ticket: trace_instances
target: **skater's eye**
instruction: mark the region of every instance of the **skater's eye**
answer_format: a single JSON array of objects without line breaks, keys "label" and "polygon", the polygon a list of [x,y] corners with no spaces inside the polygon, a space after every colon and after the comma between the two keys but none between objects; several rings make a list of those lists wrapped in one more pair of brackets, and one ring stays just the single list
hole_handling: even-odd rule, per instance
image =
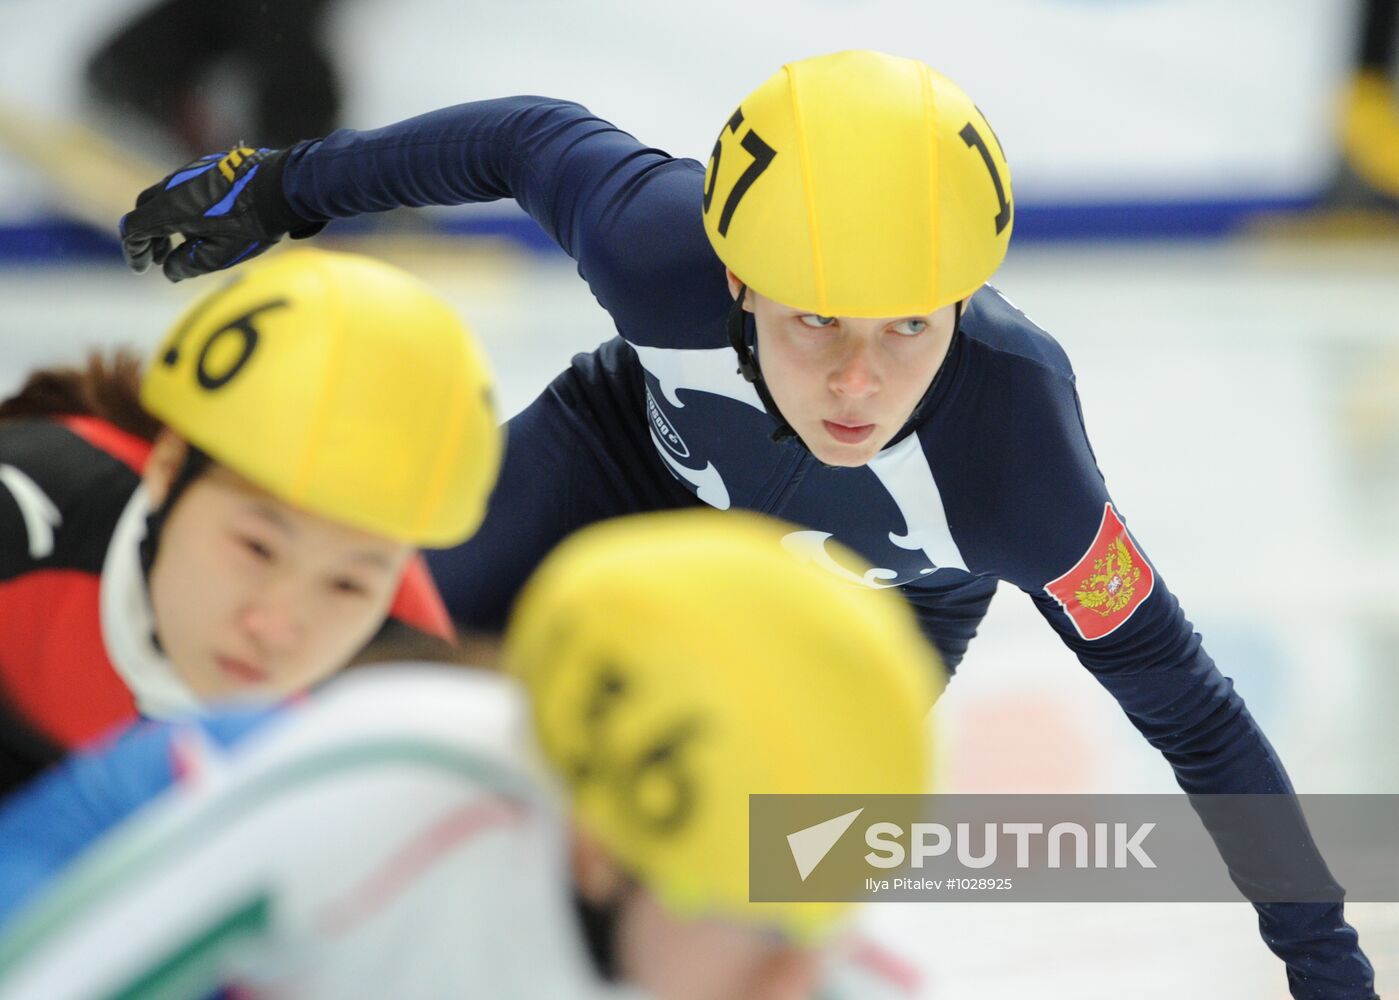
[{"label": "skater's eye", "polygon": [[335,578],[331,583],[332,589],[338,593],[350,596],[363,596],[369,593],[369,588],[360,581],[347,577]]},{"label": "skater's eye", "polygon": [[801,323],[806,326],[813,329],[827,329],[834,326],[837,322],[834,317],[805,314],[798,317]]},{"label": "skater's eye", "polygon": [[271,548],[260,540],[247,536],[240,536],[239,542],[243,549],[255,559],[261,562],[269,562],[273,560],[274,554]]},{"label": "skater's eye", "polygon": [[927,329],[929,324],[926,320],[917,318],[909,318],[893,324],[890,328],[894,332],[906,336],[915,336],[923,332]]}]

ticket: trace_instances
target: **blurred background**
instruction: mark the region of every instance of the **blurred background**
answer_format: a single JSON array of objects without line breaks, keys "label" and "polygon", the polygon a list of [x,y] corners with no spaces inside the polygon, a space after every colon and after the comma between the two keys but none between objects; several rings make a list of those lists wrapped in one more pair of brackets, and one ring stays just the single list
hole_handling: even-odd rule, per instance
[{"label": "blurred background", "polygon": [[[997,286],[1064,345],[1076,367],[1090,437],[1119,509],[1280,752],[1301,792],[1399,792],[1399,139],[1394,67],[1396,0],[979,0],[960,4],[883,0],[712,0],[702,5],[531,0],[479,5],[448,0],[164,0],[0,1],[0,397],[35,366],[76,361],[91,347],[153,344],[197,288],[125,273],[114,238],[116,219],[140,190],[190,157],[241,141],[275,146],[342,125],[369,128],[454,102],[528,92],[575,99],[656,147],[702,160],[737,100],[784,61],[844,47],[871,47],[924,59],[964,86],[993,123],[1014,171],[1017,232]],[[1241,905],[884,904],[868,921],[926,970],[928,998],[1286,997],[1281,968],[1259,941],[1251,908]],[[945,787],[957,791],[1174,791],[1172,774],[1015,589],[999,595],[967,659],[936,710]],[[322,241],[381,255],[421,274],[458,303],[492,351],[507,413],[523,407],[569,359],[614,332],[571,265],[512,204],[410,212],[329,228]],[[1380,993],[1399,991],[1399,905],[1348,907],[1378,972]]]}]

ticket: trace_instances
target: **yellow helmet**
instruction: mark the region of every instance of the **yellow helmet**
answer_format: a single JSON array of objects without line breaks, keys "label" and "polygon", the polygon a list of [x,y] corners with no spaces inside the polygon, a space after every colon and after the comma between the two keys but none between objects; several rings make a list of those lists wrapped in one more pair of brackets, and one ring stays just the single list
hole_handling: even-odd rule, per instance
[{"label": "yellow helmet", "polygon": [[220,463],[294,506],[391,538],[423,546],[450,546],[468,537],[481,522],[503,451],[491,392],[492,380],[483,352],[453,309],[427,286],[401,270],[362,256],[302,249],[256,263],[191,306],[149,361],[141,388],[141,402],[150,413]]},{"label": "yellow helmet", "polygon": [[[748,796],[752,793],[919,793],[925,790],[929,753],[923,725],[942,668],[904,602],[894,593],[855,586],[781,548],[786,525],[754,514],[690,510],[617,519],[586,529],[563,543],[541,566],[520,599],[506,635],[505,660],[529,691],[537,736],[548,759],[569,787],[574,819],[671,911],[683,916],[712,916],[774,928],[797,940],[815,940],[844,909],[841,903],[749,903]],[[861,559],[844,550],[837,558],[857,566]]]},{"label": "yellow helmet", "polygon": [[878,317],[927,314],[970,295],[992,275],[1006,254],[1012,227],[1011,177],[998,141],[980,111],[955,84],[920,61],[866,51],[848,51],[787,64],[749,95],[721,130],[706,172],[703,206],[704,226],[718,256],[748,287],[780,303],[826,316]]}]

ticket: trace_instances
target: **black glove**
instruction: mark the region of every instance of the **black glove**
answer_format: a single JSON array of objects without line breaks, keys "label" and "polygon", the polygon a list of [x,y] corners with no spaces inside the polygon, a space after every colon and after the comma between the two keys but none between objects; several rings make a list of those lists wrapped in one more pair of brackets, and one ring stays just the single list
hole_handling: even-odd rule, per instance
[{"label": "black glove", "polygon": [[[135,209],[122,218],[119,227],[126,262],[135,273],[143,273],[153,264],[163,265],[165,276],[174,282],[229,267],[263,252],[287,234],[303,239],[320,231],[326,223],[311,223],[293,213],[282,192],[282,169],[290,150],[235,148],[227,153],[211,154],[189,164],[139,194]],[[181,233],[186,241],[172,250],[171,235]]]}]

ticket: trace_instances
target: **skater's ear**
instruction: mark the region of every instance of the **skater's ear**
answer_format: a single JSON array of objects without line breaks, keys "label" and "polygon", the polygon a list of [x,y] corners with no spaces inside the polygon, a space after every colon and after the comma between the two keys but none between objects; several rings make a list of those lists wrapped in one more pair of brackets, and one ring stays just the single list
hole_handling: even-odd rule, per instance
[{"label": "skater's ear", "polygon": [[628,879],[605,849],[587,834],[575,826],[570,832],[570,859],[574,880],[579,896],[589,903],[600,906],[608,905],[627,887]]},{"label": "skater's ear", "polygon": [[744,309],[749,312],[753,312],[753,300],[755,293],[750,289],[745,289],[745,285],[741,280],[732,270],[726,269],[726,276],[730,293],[733,298],[737,298],[741,290],[745,290]]},{"label": "skater's ear", "polygon": [[143,483],[149,496],[152,509],[159,509],[169,494],[170,487],[184,463],[188,450],[188,443],[171,431],[165,428],[157,436],[142,474]]}]

